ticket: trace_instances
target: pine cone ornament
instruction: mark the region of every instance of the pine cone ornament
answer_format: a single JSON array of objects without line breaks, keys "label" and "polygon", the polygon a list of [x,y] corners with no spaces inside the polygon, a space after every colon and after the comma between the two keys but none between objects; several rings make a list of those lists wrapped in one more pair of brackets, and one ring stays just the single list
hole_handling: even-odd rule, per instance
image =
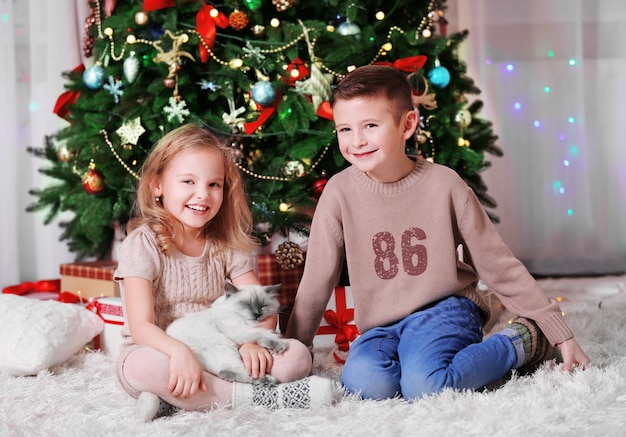
[{"label": "pine cone ornament", "polygon": [[304,253],[298,244],[291,242],[286,241],[280,244],[275,252],[276,260],[281,267],[285,270],[291,270],[301,265],[304,261]]}]

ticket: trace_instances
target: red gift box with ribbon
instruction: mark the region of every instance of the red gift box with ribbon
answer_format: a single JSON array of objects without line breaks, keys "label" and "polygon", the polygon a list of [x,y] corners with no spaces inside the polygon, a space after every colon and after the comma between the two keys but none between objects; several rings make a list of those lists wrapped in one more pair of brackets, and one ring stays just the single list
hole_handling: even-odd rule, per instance
[{"label": "red gift box with ribbon", "polygon": [[101,317],[104,322],[104,329],[101,334],[95,337],[93,341],[93,347],[104,351],[112,355],[117,355],[123,339],[121,333],[121,329],[124,323],[124,317],[121,297],[100,297],[91,299],[85,308]]},{"label": "red gift box with ribbon", "polygon": [[120,297],[120,291],[119,284],[113,280],[113,274],[117,266],[117,262],[110,260],[101,261],[79,262],[64,264],[60,264],[61,284],[61,291],[69,292],[82,298],[87,299],[94,297],[113,296]]},{"label": "red gift box with ribbon", "polygon": [[313,345],[315,349],[323,349],[332,348],[336,349],[333,353],[335,360],[340,363],[345,362],[345,358],[349,350],[350,345],[360,334],[354,322],[354,303],[351,291],[349,286],[339,286],[334,289],[323,317],[323,319],[313,341]]},{"label": "red gift box with ribbon", "polygon": [[277,263],[275,254],[257,254],[255,258],[256,265],[255,270],[262,285],[282,284],[279,293],[279,299],[281,306],[279,313],[279,326],[282,333],[285,334],[288,321],[293,305],[298,286],[303,273],[304,263],[301,265],[289,270],[284,269]]}]

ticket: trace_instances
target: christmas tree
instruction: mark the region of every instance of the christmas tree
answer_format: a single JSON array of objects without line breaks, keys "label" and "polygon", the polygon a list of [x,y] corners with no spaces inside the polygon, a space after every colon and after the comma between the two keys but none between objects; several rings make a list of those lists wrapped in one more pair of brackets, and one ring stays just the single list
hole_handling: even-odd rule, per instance
[{"label": "christmas tree", "polygon": [[483,102],[466,98],[479,93],[457,52],[468,31],[446,35],[445,1],[430,0],[362,1],[234,0],[218,3],[193,0],[92,0],[92,13],[85,22],[84,54],[94,57],[92,66],[80,66],[67,73],[66,90],[59,98],[54,111],[69,122],[67,127],[47,138],[44,146],[29,151],[49,161],[41,171],[56,180],[52,185],[31,192],[37,198],[28,210],[47,210],[46,222],[51,222],[61,211],[73,211],[73,218],[62,223],[63,237],[77,257],[107,257],[114,237],[113,223],[125,224],[133,213],[134,189],[143,160],[161,136],[185,122],[201,123],[226,138],[245,179],[257,237],[266,244],[274,233],[286,235],[293,231],[306,234],[313,209],[327,179],[346,165],[337,148],[328,100],[333,85],[355,67],[379,62],[405,71],[414,86],[414,100],[421,113],[421,127],[407,146],[407,152],[452,167],[468,182],[486,208],[496,207],[479,173],[489,165],[485,154],[501,155],[489,122],[477,116]]}]

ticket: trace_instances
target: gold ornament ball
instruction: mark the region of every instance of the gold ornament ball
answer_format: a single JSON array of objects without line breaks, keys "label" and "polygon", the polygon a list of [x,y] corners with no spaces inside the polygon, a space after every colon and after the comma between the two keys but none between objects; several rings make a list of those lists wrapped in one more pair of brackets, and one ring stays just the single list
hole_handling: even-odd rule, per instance
[{"label": "gold ornament ball", "polygon": [[142,11],[136,13],[134,18],[136,23],[139,25],[146,25],[149,19],[148,14]]},{"label": "gold ornament ball", "polygon": [[63,162],[67,162],[71,159],[72,155],[72,154],[68,149],[66,144],[64,143],[58,145],[56,152],[57,158],[58,156],[59,161]]},{"label": "gold ornament ball", "polygon": [[472,118],[471,112],[466,109],[461,109],[463,110],[459,110],[455,116],[455,122],[459,128],[463,129],[467,127],[471,124]]}]

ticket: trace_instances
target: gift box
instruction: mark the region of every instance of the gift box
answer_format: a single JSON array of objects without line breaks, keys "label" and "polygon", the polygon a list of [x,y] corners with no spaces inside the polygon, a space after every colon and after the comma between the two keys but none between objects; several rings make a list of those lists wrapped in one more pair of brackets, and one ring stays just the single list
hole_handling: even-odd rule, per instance
[{"label": "gift box", "polygon": [[302,276],[304,267],[304,263],[289,270],[283,269],[278,263],[274,254],[260,254],[255,256],[256,262],[256,272],[261,284],[265,285],[282,284],[279,293],[279,299],[281,306],[279,313],[279,325],[282,333],[284,334],[286,329],[288,320],[292,310],[298,286]]},{"label": "gift box", "polygon": [[121,334],[121,329],[124,323],[124,319],[122,303],[122,299],[118,297],[98,297],[90,300],[86,307],[87,309],[92,311],[102,318],[104,322],[104,329],[101,334],[95,337],[93,341],[93,347],[104,351],[112,355],[118,354],[123,338]]},{"label": "gift box", "polygon": [[336,349],[333,354],[336,360],[341,363],[345,362],[345,358],[349,350],[350,345],[360,334],[354,322],[354,303],[351,291],[349,286],[337,286],[334,290],[328,303],[318,330],[313,340],[313,346],[315,349],[330,348]]},{"label": "gift box", "polygon": [[69,292],[86,299],[94,297],[111,296],[120,297],[120,291],[119,284],[113,280],[113,274],[117,266],[117,261],[95,261],[93,262],[79,262],[60,265],[61,281],[61,290],[65,292]]}]

